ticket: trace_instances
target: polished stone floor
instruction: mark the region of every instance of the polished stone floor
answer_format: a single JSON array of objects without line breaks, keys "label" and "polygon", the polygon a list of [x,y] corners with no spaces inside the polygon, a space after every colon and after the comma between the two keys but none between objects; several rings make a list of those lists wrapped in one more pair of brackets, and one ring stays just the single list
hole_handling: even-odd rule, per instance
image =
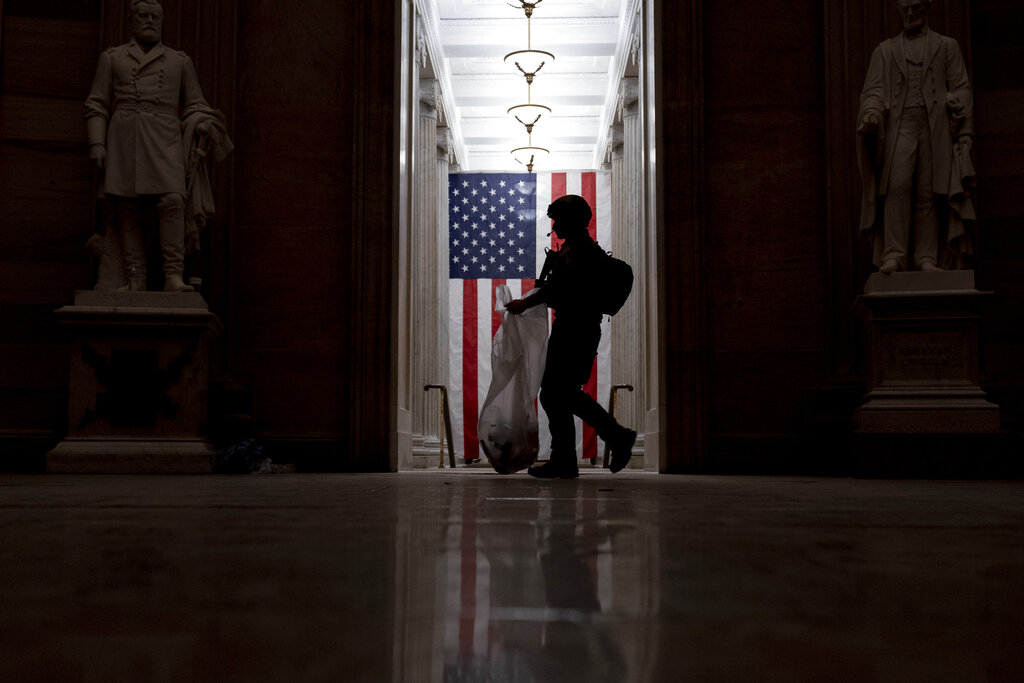
[{"label": "polished stone floor", "polygon": [[398,474],[157,477],[113,476],[0,476],[0,681],[347,681],[387,682],[852,681],[1024,681],[1024,486],[1021,482],[894,481],[838,479],[666,476],[637,472],[586,472],[579,480],[546,482],[479,469]]}]

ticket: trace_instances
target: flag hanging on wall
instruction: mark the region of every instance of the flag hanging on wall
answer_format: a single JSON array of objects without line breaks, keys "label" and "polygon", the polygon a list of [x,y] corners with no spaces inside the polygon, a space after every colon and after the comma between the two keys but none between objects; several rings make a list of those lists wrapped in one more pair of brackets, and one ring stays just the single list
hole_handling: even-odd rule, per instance
[{"label": "flag hanging on wall", "polygon": [[[450,403],[456,452],[468,461],[483,458],[477,438],[477,420],[491,380],[490,358],[491,341],[503,318],[495,310],[495,287],[506,283],[515,299],[532,289],[543,265],[546,250],[558,246],[545,211],[553,200],[570,193],[585,197],[594,213],[589,232],[606,251],[611,247],[611,174],[606,172],[569,172],[561,173],[457,173],[449,175],[449,289]],[[610,386],[610,335],[605,317],[599,351],[591,377],[584,389],[605,406]],[[577,455],[581,458],[597,458],[604,450],[592,428],[577,419]],[[549,458],[550,436],[544,411],[540,409],[540,460]]]}]

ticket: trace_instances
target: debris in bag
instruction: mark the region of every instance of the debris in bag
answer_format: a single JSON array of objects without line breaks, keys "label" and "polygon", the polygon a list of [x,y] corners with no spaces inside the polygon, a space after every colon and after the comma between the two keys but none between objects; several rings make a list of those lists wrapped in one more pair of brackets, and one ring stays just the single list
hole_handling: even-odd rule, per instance
[{"label": "debris in bag", "polygon": [[492,342],[491,362],[492,378],[478,421],[478,437],[485,454],[495,471],[506,475],[525,469],[535,462],[539,449],[539,429],[535,402],[544,372],[548,332],[548,308],[542,305],[531,308],[519,315],[505,314],[505,307],[512,297],[507,285],[500,285],[496,290],[496,311],[504,313],[503,321]]}]

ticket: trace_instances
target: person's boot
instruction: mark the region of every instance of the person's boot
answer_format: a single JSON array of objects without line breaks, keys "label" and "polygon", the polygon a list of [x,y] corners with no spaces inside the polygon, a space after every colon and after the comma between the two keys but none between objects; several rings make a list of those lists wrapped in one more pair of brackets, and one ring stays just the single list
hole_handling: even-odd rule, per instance
[{"label": "person's boot", "polygon": [[161,196],[158,204],[160,242],[165,282],[163,288],[164,292],[194,292],[194,288],[183,281],[184,263],[184,241],[185,235],[183,199],[177,193]]},{"label": "person's boot", "polygon": [[528,474],[536,478],[547,479],[572,479],[580,476],[575,453],[568,456],[561,456],[553,452],[550,459],[547,463],[528,468]]},{"label": "person's boot", "polygon": [[619,437],[615,442],[611,444],[611,458],[609,468],[612,473],[616,473],[626,467],[630,461],[632,456],[632,449],[637,437],[637,433],[633,430],[624,428]]}]

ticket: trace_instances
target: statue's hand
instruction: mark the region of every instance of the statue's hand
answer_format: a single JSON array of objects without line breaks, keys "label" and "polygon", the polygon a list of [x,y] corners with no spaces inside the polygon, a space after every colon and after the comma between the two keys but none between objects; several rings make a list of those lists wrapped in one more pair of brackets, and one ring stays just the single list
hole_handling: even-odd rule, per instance
[{"label": "statue's hand", "polygon": [[864,114],[857,129],[857,133],[862,135],[872,131],[876,130],[880,127],[881,123],[880,117],[874,112],[869,111]]},{"label": "statue's hand", "polygon": [[89,156],[89,158],[95,162],[97,168],[101,170],[105,168],[105,164],[106,150],[105,145],[99,144],[91,145]]}]

